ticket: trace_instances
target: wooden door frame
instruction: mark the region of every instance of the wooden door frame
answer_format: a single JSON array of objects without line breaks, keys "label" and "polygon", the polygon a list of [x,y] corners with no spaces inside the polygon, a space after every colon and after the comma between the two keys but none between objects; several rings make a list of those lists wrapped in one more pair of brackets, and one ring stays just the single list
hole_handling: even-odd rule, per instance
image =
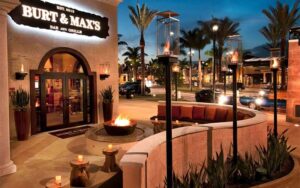
[{"label": "wooden door frame", "polygon": [[[79,52],[73,49],[64,47],[60,47],[51,50],[45,54],[43,58],[41,60],[39,65],[38,70],[31,70],[29,71],[30,83],[30,93],[31,125],[31,133],[32,135],[37,133],[41,131],[37,128],[37,117],[35,103],[36,96],[35,89],[35,76],[40,76],[45,73],[44,70],[44,66],[47,60],[52,56],[57,53],[67,53],[72,55],[78,59],[80,60],[80,64],[82,65],[85,75],[88,77],[89,81],[90,94],[91,106],[90,113],[91,123],[97,123],[98,121],[97,95],[97,76],[96,72],[92,72],[88,63],[88,62],[84,56]],[[41,87],[41,83],[39,83],[40,85]]]}]

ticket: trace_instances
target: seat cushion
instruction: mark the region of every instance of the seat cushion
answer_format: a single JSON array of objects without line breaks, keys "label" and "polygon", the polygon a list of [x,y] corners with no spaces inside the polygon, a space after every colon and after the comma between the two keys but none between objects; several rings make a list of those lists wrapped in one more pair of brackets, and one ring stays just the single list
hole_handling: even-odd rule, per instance
[{"label": "seat cushion", "polygon": [[193,109],[193,113],[192,118],[195,120],[204,120],[205,118],[205,106],[194,106]]},{"label": "seat cushion", "polygon": [[242,112],[237,112],[237,119],[239,120],[243,120],[245,118],[245,114]]},{"label": "seat cushion", "polygon": [[173,120],[177,120],[180,119],[181,107],[179,106],[172,106],[172,118]]},{"label": "seat cushion", "polygon": [[158,105],[158,112],[157,116],[164,117],[166,116],[165,105]]},{"label": "seat cushion", "polygon": [[225,122],[226,120],[227,115],[228,111],[228,109],[222,108],[218,108],[217,107],[216,112],[215,118],[216,122]]},{"label": "seat cushion", "polygon": [[232,109],[228,109],[226,119],[226,121],[232,121],[233,119],[233,113]]},{"label": "seat cushion", "polygon": [[191,106],[181,106],[180,119],[191,119],[189,120],[193,119],[193,107]]},{"label": "seat cushion", "polygon": [[214,122],[215,121],[216,111],[217,108],[213,106],[207,106],[205,109],[205,118],[206,120]]}]

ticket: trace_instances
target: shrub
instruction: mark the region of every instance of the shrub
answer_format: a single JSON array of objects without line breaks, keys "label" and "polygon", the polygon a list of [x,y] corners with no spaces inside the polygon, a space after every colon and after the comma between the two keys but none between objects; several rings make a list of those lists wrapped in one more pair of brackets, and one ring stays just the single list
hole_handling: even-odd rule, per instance
[{"label": "shrub", "polygon": [[284,136],[287,131],[286,129],[282,134],[278,135],[278,137],[275,136],[272,131],[269,131],[268,135],[267,148],[263,146],[256,147],[259,155],[259,164],[260,166],[257,170],[260,174],[267,177],[268,178],[272,178],[274,175],[282,170],[282,168],[288,159],[292,151],[296,150],[290,146],[289,147],[287,143],[288,139]]},{"label": "shrub", "polygon": [[17,91],[13,91],[10,96],[12,103],[12,104],[15,108],[15,110],[17,110],[21,111],[26,109],[28,104],[29,104],[29,96],[28,92],[24,90],[21,88],[20,87]]},{"label": "shrub", "polygon": [[112,86],[108,86],[107,88],[102,90],[100,93],[103,99],[103,103],[112,103],[113,101],[113,95],[114,91],[112,90]]}]

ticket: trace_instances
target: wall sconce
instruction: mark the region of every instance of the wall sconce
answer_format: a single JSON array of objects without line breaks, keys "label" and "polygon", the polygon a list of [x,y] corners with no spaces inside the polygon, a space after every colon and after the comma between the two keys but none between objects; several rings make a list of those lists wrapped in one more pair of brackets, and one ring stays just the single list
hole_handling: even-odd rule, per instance
[{"label": "wall sconce", "polygon": [[104,80],[110,76],[110,65],[108,64],[100,64],[100,80]]},{"label": "wall sconce", "polygon": [[21,68],[20,72],[16,72],[15,75],[16,80],[24,80],[24,79],[28,73],[24,71],[24,66],[25,65],[21,64]]}]

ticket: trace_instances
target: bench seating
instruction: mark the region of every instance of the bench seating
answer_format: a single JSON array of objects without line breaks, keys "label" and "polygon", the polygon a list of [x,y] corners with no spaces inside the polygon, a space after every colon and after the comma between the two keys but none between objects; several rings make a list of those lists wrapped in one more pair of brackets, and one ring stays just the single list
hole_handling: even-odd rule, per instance
[{"label": "bench seating", "polygon": [[[197,123],[201,124],[206,123],[227,122],[233,120],[233,116],[232,109],[227,106],[215,106],[193,105],[177,105],[179,104],[172,106],[172,118],[174,121],[177,120],[181,121]],[[159,104],[157,110],[157,115],[150,118],[151,120],[155,120],[156,118],[159,120],[165,120],[166,113],[165,110],[165,105]],[[248,119],[254,116],[251,114],[238,110],[237,115],[237,119],[240,120]]]}]

